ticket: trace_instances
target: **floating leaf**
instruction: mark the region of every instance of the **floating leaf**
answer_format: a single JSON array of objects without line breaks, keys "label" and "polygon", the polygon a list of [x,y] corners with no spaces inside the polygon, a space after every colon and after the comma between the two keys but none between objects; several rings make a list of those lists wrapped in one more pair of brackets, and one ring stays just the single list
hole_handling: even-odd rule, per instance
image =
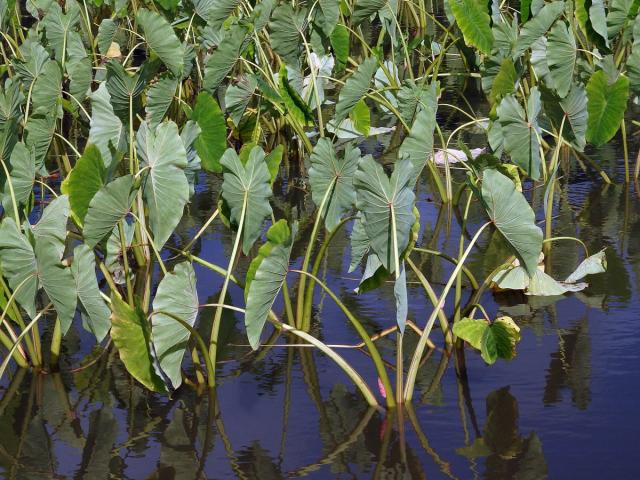
[{"label": "floating leaf", "polygon": [[511,318],[506,317],[500,317],[490,324],[483,320],[474,320],[465,318],[455,323],[453,329],[453,333],[460,338],[466,341],[476,349],[481,351],[481,355],[487,364],[493,364],[499,358],[510,360],[515,356],[515,346],[520,339],[520,328],[515,324]]}]

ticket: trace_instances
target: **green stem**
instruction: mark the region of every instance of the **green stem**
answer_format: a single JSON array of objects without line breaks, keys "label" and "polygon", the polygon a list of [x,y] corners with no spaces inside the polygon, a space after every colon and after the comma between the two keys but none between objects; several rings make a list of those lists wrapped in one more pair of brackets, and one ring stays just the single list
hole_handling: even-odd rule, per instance
[{"label": "green stem", "polygon": [[358,320],[325,283],[315,276],[305,271],[292,269],[291,271],[314,279],[317,284],[326,292],[343,312],[364,342],[373,360],[379,377],[387,394],[386,399],[387,407],[392,408],[396,406],[393,390],[383,361],[374,343],[367,332]]},{"label": "green stem", "polygon": [[433,310],[428,320],[414,352],[410,367],[407,375],[407,379],[405,384],[404,395],[405,402],[410,402],[412,399],[417,373],[424,350],[435,319],[438,314],[438,310],[444,308],[444,302],[458,274],[480,235],[491,222],[487,222],[481,226],[472,239],[464,253],[459,260],[459,264],[455,268],[439,298],[438,307]]},{"label": "green stem", "polygon": [[57,316],[54,326],[54,331],[53,331],[50,349],[50,355],[49,368],[52,369],[57,368],[59,361],[61,346],[62,335],[60,319]]}]

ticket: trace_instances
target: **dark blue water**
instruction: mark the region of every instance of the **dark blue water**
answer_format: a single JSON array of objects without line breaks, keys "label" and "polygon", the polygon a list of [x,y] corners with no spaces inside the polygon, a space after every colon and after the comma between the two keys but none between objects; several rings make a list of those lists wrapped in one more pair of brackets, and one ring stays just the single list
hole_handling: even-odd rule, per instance
[{"label": "dark blue water", "polygon": [[[488,367],[471,349],[465,352],[466,375],[456,373],[456,356],[443,350],[440,331],[431,334],[439,349],[430,352],[418,375],[414,407],[390,414],[368,408],[346,376],[317,350],[285,345],[297,341],[280,337],[273,348],[253,354],[247,346],[241,314],[226,313],[222,328],[221,379],[214,399],[184,387],[169,398],[149,393],[126,374],[113,349],[91,351],[90,337],[79,328],[65,339],[62,373],[38,376],[18,371],[0,389],[0,478],[47,478],[214,479],[346,478],[631,479],[640,477],[636,456],[639,421],[637,405],[640,392],[640,307],[637,276],[640,271],[640,206],[637,189],[619,185],[605,186],[598,177],[574,165],[563,171],[563,188],[557,196],[554,234],[579,236],[592,253],[607,247],[608,272],[590,277],[587,291],[555,299],[529,298],[517,293],[484,296],[483,302],[490,315],[511,315],[523,331],[516,359]],[[395,312],[392,284],[362,296],[354,295],[359,273],[348,274],[348,231],[338,233],[320,274],[373,333],[394,324]],[[460,229],[455,213],[432,202],[426,178],[418,200],[423,226],[418,244],[456,254]],[[327,344],[356,344],[360,340],[336,305],[318,291],[315,300],[312,332]],[[204,177],[174,244],[184,244],[213,210],[220,180]],[[205,259],[225,266],[231,250],[231,237],[223,225],[212,226],[195,249]],[[555,243],[551,255],[551,274],[562,279],[584,256],[577,243]],[[452,267],[432,257],[413,254],[412,258],[439,291]],[[422,289],[409,274],[410,318],[422,327],[431,311]],[[200,303],[216,302],[222,282],[218,275],[197,266]],[[470,267],[480,277],[492,268],[491,233],[486,234],[470,261]],[[377,379],[370,359],[359,349],[338,350],[374,386]],[[303,195],[296,193],[275,200],[276,217],[296,204],[298,213],[304,212]],[[377,341],[386,359],[394,362],[395,335]],[[293,252],[299,265],[312,226],[302,223],[302,238]],[[474,206],[467,228],[471,236],[485,219]],[[242,290],[232,286],[229,298],[234,305],[243,306]],[[203,308],[200,320],[202,332],[207,332],[213,312]],[[404,351],[411,351],[417,336],[407,331]],[[542,191],[527,191],[535,206],[541,206]],[[620,161],[610,161],[609,172],[620,174]],[[238,267],[241,277],[248,261],[244,258]]]}]

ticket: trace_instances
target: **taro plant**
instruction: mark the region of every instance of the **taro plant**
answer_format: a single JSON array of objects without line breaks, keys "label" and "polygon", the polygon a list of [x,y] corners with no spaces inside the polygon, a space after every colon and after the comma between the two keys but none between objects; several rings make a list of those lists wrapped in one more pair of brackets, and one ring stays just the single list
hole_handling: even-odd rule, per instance
[{"label": "taro plant", "polygon": [[[559,295],[587,287],[578,280],[607,268],[603,252],[585,258],[574,274],[561,283],[547,274],[554,241],[581,241],[553,235],[554,192],[563,160],[586,163],[612,181],[584,149],[609,142],[620,130],[625,152],[625,181],[631,177],[625,113],[632,97],[639,94],[640,23],[634,2],[593,3],[533,2],[517,15],[508,4],[481,4],[473,0],[447,0],[448,26],[421,1],[332,0],[315,2],[221,1],[123,3],[69,0],[62,5],[49,1],[0,3],[1,50],[0,140],[2,219],[0,225],[0,342],[6,350],[0,376],[13,359],[19,367],[57,368],[63,338],[78,317],[99,343],[109,338],[130,374],[151,391],[169,392],[183,385],[215,387],[224,309],[243,313],[250,346],[259,349],[267,322],[276,327],[267,344],[282,334],[293,335],[328,355],[356,385],[369,405],[379,403],[373,389],[339,352],[312,335],[315,292],[322,291],[336,303],[370,355],[388,407],[412,400],[417,374],[437,321],[446,351],[464,352],[463,340],[479,351],[486,362],[512,358],[521,333],[509,317],[492,318],[482,305],[483,294],[493,288],[520,290],[530,295]],[[320,268],[339,230],[350,230],[350,271],[363,270],[357,293],[372,295],[384,282],[393,282],[397,315],[385,334],[396,332],[395,381],[377,339],[320,276]],[[424,231],[415,199],[423,178],[448,211],[458,214],[462,228],[456,256],[416,246]],[[208,175],[219,183],[214,212],[183,245],[174,234],[199,182]],[[508,246],[500,265],[479,282],[465,263],[492,231]],[[199,240],[216,220],[232,232],[232,249],[225,265],[214,264],[193,251]],[[475,114],[465,96],[448,86],[450,74],[480,84],[489,104],[483,116]],[[408,323],[407,277],[420,283],[432,307],[426,321]],[[216,303],[200,305],[194,263],[220,274],[221,287]],[[414,260],[419,253],[454,265],[442,288],[438,288]],[[303,189],[309,209],[274,208],[284,182],[289,190]],[[544,185],[544,233],[523,189]],[[204,306],[214,309],[210,332],[198,331],[199,310]],[[227,294],[237,286],[244,289],[245,308],[231,306]],[[472,150],[464,142],[465,133],[480,130],[485,143]],[[450,55],[461,55],[467,70],[446,72]],[[476,206],[484,211],[485,221],[466,237]],[[414,350],[405,353],[406,325],[419,336]],[[305,248],[297,269],[292,267],[294,246]],[[375,138],[383,153],[367,151],[366,137]],[[252,260],[243,279],[237,267],[244,257]],[[42,346],[43,328],[52,329],[50,345]],[[281,293],[284,313],[278,316],[273,306]],[[187,355],[194,374],[182,370]],[[463,106],[447,103],[454,92]]]}]

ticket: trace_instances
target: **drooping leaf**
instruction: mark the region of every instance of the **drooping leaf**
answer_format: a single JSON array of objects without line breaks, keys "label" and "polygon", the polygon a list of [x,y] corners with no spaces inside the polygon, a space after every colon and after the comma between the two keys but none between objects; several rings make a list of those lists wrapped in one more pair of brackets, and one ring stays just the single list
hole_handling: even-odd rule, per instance
[{"label": "drooping leaf", "polygon": [[13,65],[17,75],[27,89],[42,73],[45,66],[49,61],[49,55],[44,47],[36,39],[28,38],[20,47],[20,51],[22,60],[18,59],[14,60]]},{"label": "drooping leaf", "polygon": [[595,145],[601,145],[611,140],[617,132],[623,119],[629,94],[629,79],[621,74],[616,81],[609,85],[605,71],[599,70],[590,77],[586,88],[588,103],[588,119],[586,135],[587,141]]},{"label": "drooping leaf", "polygon": [[363,220],[362,214],[359,213],[354,222],[350,238],[351,248],[351,257],[349,269],[349,273],[353,272],[361,262],[370,249],[370,240],[365,230]]},{"label": "drooping leaf", "polygon": [[18,302],[32,319],[36,314],[35,296],[38,289],[37,266],[34,252],[30,243],[22,233],[12,217],[6,216],[0,225],[0,264],[3,275],[6,279]]},{"label": "drooping leaf", "polygon": [[395,281],[394,286],[394,294],[396,302],[396,322],[401,333],[404,333],[408,311],[408,296],[407,292],[406,269],[403,262],[400,275]]},{"label": "drooping leaf", "polygon": [[149,211],[149,218],[150,228],[154,238],[154,244],[159,251],[171,235],[182,217],[184,207],[189,199],[189,184],[184,172],[187,165],[186,151],[178,131],[177,125],[171,121],[160,124],[153,132],[145,123],[138,131],[136,141],[138,156],[141,161],[141,168],[148,167],[148,174],[145,178],[143,192],[145,203]]},{"label": "drooping leaf", "polygon": [[349,118],[350,118],[356,130],[366,137],[369,136],[371,124],[371,113],[365,101],[364,100],[360,100],[351,111],[349,114]]},{"label": "drooping leaf", "polygon": [[94,334],[99,343],[103,340],[111,327],[110,322],[110,310],[101,296],[99,287],[97,282],[95,260],[93,251],[83,244],[79,244],[74,250],[74,256],[71,271],[74,280],[78,303],[82,316],[84,328]]},{"label": "drooping leaf", "polygon": [[604,46],[608,48],[609,44],[606,17],[605,5],[603,0],[591,0],[589,10],[589,18],[593,31],[602,39]]},{"label": "drooping leaf", "polygon": [[146,72],[143,68],[134,74],[129,74],[124,68],[121,63],[115,60],[110,60],[106,65],[106,86],[110,97],[110,101],[114,112],[125,124],[129,124],[130,115],[135,116],[141,107],[141,96],[144,90],[146,83]]},{"label": "drooping leaf", "polygon": [[210,94],[206,92],[202,92],[198,95],[191,119],[197,122],[201,129],[201,133],[195,143],[195,146],[202,163],[202,167],[206,170],[219,173],[223,170],[220,164],[220,159],[225,151],[227,144],[226,138],[227,134],[225,119],[223,114],[218,104]]},{"label": "drooping leaf", "polygon": [[251,284],[259,267],[264,259],[268,256],[275,245],[287,245],[291,240],[291,231],[285,219],[281,219],[276,222],[268,229],[266,234],[267,242],[259,248],[257,256],[252,260],[246,272],[244,293],[245,301],[247,299]]},{"label": "drooping leaf", "polygon": [[[25,205],[30,198],[35,178],[36,169],[35,156],[33,151],[28,149],[22,142],[18,142],[13,149],[9,160],[11,185],[18,207]],[[6,179],[3,190],[2,203],[5,212],[13,212],[13,201],[8,179]]]},{"label": "drooping leaf", "polygon": [[433,152],[433,142],[434,130],[436,125],[437,99],[437,83],[433,82],[430,86],[423,90],[417,108],[417,113],[409,134],[404,140],[399,149],[399,157],[407,156],[410,160],[413,166],[413,171],[412,176],[416,181]]},{"label": "drooping leaf", "polygon": [[571,131],[572,135],[566,135],[563,130],[563,136],[568,136],[577,149],[583,151],[586,143],[586,135],[588,119],[588,105],[587,96],[584,87],[579,84],[573,84],[567,96],[559,102],[567,118]]},{"label": "drooping leaf", "polygon": [[174,319],[164,313],[170,314],[193,326],[198,315],[199,302],[196,287],[196,278],[191,262],[182,262],[175,266],[173,272],[166,274],[159,284],[153,303],[154,314],[152,318],[152,336],[155,353],[163,371],[170,380],[174,390],[182,384],[181,366],[190,335],[190,331]]},{"label": "drooping leaf", "polygon": [[313,119],[313,113],[307,102],[301,97],[299,92],[292,84],[289,79],[289,69],[283,65],[279,73],[279,94],[286,108],[286,114],[295,118],[298,122],[304,126],[308,125],[312,125]]},{"label": "drooping leaf", "polygon": [[[319,0],[319,6],[322,13],[322,18],[321,27],[325,36],[331,36],[340,18],[340,0]],[[317,18],[313,21],[317,21]]]},{"label": "drooping leaf", "polygon": [[32,97],[33,111],[35,113],[47,114],[54,110],[61,97],[62,81],[62,72],[57,62],[52,60],[47,62],[43,68],[42,74],[36,79],[33,85]]},{"label": "drooping leaf", "polygon": [[64,253],[64,245],[67,235],[67,224],[70,211],[69,198],[65,195],[61,195],[52,200],[44,210],[37,224],[31,226],[31,231],[36,241],[45,240],[55,243],[58,250],[58,261]]},{"label": "drooping leaf", "polygon": [[84,221],[83,236],[86,244],[92,248],[109,236],[118,223],[129,211],[135,197],[134,180],[133,175],[127,175],[122,177],[117,178],[100,189],[93,197],[89,205]]},{"label": "drooping leaf", "polygon": [[118,296],[113,295],[111,305],[112,312],[111,317],[111,337],[128,372],[138,381],[151,391],[166,392],[166,386],[155,370],[150,348],[151,339],[150,324],[140,307],[132,308]]},{"label": "drooping leaf", "polygon": [[353,12],[351,16],[351,20],[354,26],[358,25],[370,17],[375,14],[380,10],[386,5],[388,0],[357,0],[355,3]]},{"label": "drooping leaf", "polygon": [[235,151],[228,148],[220,160],[221,165],[226,169],[222,189],[222,196],[230,209],[230,218],[238,227],[243,219],[242,231],[237,234],[242,236],[242,248],[246,256],[261,233],[265,219],[273,212],[268,201],[272,194],[270,183],[271,177],[266,165],[264,153],[260,147],[256,146],[250,152],[247,162],[244,166]]},{"label": "drooping leaf", "polygon": [[555,1],[547,4],[525,24],[522,28],[513,53],[514,60],[518,59],[526,50],[532,46],[534,42],[544,35],[551,26],[564,10],[565,5],[563,1]]},{"label": "drooping leaf", "polygon": [[61,190],[64,194],[68,195],[72,214],[77,222],[82,226],[91,201],[96,193],[103,187],[106,181],[106,169],[99,149],[95,145],[89,144],[85,149],[84,153],[77,161],[74,167],[69,173],[67,177],[62,183]]},{"label": "drooping leaf", "polygon": [[105,83],[102,83],[95,92],[90,95],[92,108],[88,142],[96,146],[100,151],[104,163],[106,167],[110,167],[118,158],[118,152],[122,152],[126,151],[127,145],[127,135],[125,127],[119,118],[115,114],[111,102],[111,98]]},{"label": "drooping leaf", "polygon": [[571,30],[561,21],[556,23],[550,32],[547,47],[547,62],[549,69],[549,76],[552,86],[561,98],[566,97],[572,85],[577,52],[575,39]]},{"label": "drooping leaf", "polygon": [[486,206],[487,212],[493,223],[507,241],[527,271],[531,276],[537,270],[538,260],[542,247],[542,241],[543,237],[541,229],[535,224],[535,215],[522,193],[518,192],[513,182],[508,178],[494,169],[488,169],[483,172],[482,189],[482,198]]},{"label": "drooping leaf", "polygon": [[90,91],[90,87],[93,79],[93,74],[91,62],[88,57],[80,58],[75,57],[68,60],[65,66],[69,80],[69,92],[75,99],[73,103],[74,111],[77,107],[76,102],[83,102]]},{"label": "drooping leaf", "polygon": [[45,162],[52,140],[56,126],[56,116],[53,112],[30,115],[26,124],[24,142],[28,149],[34,152],[37,170],[42,174],[46,174]]},{"label": "drooping leaf", "polygon": [[377,68],[378,64],[377,58],[373,57],[368,57],[364,62],[359,65],[357,70],[347,79],[345,84],[340,91],[337,103],[335,109],[335,116],[334,120],[337,126],[347,117],[349,113],[355,106],[367,93],[373,76]]},{"label": "drooping leaf", "polygon": [[303,40],[302,36],[305,32],[307,11],[304,9],[298,11],[294,10],[290,3],[284,3],[272,12],[272,20],[269,26],[271,42],[273,49],[282,59],[286,64],[293,65],[298,65],[300,55],[303,50]]},{"label": "drooping leaf", "polygon": [[510,317],[499,317],[490,324],[484,320],[476,320],[465,318],[455,323],[453,329],[453,333],[460,338],[468,342],[471,346],[480,351],[483,359],[489,364],[493,364],[499,358],[510,360],[515,356],[515,346],[520,339],[520,329]]},{"label": "drooping leaf", "polygon": [[180,134],[181,139],[185,148],[187,162],[187,166],[185,169],[185,175],[187,178],[189,185],[190,192],[189,196],[192,197],[194,193],[194,189],[197,175],[201,168],[201,160],[195,148],[195,143],[201,133],[201,130],[198,124],[194,120],[189,120],[184,125]]},{"label": "drooping leaf", "polygon": [[249,341],[253,349],[257,349],[260,343],[260,337],[269,312],[285,280],[289,267],[289,260],[296,231],[295,225],[287,241],[273,244],[268,252],[263,252],[264,256],[257,267],[254,278],[250,283],[250,287],[246,296],[247,300],[246,305],[245,324]]},{"label": "drooping leaf", "polygon": [[510,94],[514,94],[518,77],[513,61],[509,58],[505,58],[501,62],[497,73],[493,79],[491,86],[489,97],[490,100],[493,105],[499,104],[504,97]]},{"label": "drooping leaf", "polygon": [[224,37],[217,49],[210,55],[205,64],[203,87],[210,93],[214,92],[232,69],[244,50],[245,44],[245,40],[249,32],[247,27],[243,25],[237,24],[231,27]]},{"label": "drooping leaf", "polygon": [[102,55],[106,55],[112,43],[115,39],[119,27],[115,20],[108,18],[104,18],[101,22],[98,28],[98,33],[96,37],[97,44],[99,50]]},{"label": "drooping leaf", "polygon": [[240,2],[239,0],[210,0],[203,2],[198,2],[201,4],[210,4],[206,15],[207,24],[215,29],[221,28],[226,19],[230,16],[237,7]]},{"label": "drooping leaf", "polygon": [[476,0],[447,0],[455,19],[456,23],[462,32],[467,45],[475,47],[483,54],[490,55],[494,41],[494,37],[490,24],[491,20],[487,10],[486,5]]},{"label": "drooping leaf", "polygon": [[230,85],[225,92],[225,107],[227,113],[235,125],[239,126],[242,117],[257,87],[257,81],[254,75],[245,75],[237,79],[237,83]]},{"label": "drooping leaf", "polygon": [[160,14],[144,9],[140,9],[137,14],[137,21],[144,33],[145,39],[150,48],[176,77],[181,77],[183,70],[184,47],[176,35],[171,26]]},{"label": "drooping leaf", "polygon": [[536,181],[540,175],[540,145],[538,137],[541,133],[538,123],[538,117],[541,107],[539,90],[535,87],[531,89],[528,100],[526,113],[514,95],[510,95],[505,97],[497,108],[497,113],[504,137],[504,149],[510,156],[514,163],[526,171],[529,176]]},{"label": "drooping leaf", "polygon": [[364,228],[371,242],[371,249],[377,254],[386,270],[390,273],[396,273],[397,278],[400,274],[400,257],[408,245],[411,235],[411,229],[415,221],[413,209],[415,197],[412,188],[415,183],[414,170],[411,161],[406,157],[397,161],[390,179],[385,173],[381,165],[368,155],[360,159],[353,183],[356,190],[356,205],[363,215]]},{"label": "drooping leaf", "polygon": [[272,187],[279,174],[280,165],[283,159],[284,147],[282,144],[278,144],[265,158],[265,161],[271,177],[270,184]]},{"label": "drooping leaf", "polygon": [[607,265],[605,251],[603,250],[583,260],[573,273],[566,279],[564,283],[574,283],[582,279],[587,275],[602,273],[606,271]]},{"label": "drooping leaf", "polygon": [[331,35],[330,40],[339,69],[342,70],[348,61],[350,46],[349,42],[350,38],[348,28],[341,24],[337,24]]},{"label": "drooping leaf", "polygon": [[155,129],[164,118],[174,98],[175,92],[179,82],[177,78],[169,76],[163,76],[154,84],[150,87],[147,94],[146,115],[146,119],[149,124],[150,128]]},{"label": "drooping leaf", "polygon": [[333,144],[328,138],[323,138],[318,141],[310,157],[309,180],[311,186],[313,202],[319,207],[324,203],[323,209],[320,213],[325,220],[325,226],[328,231],[333,231],[340,222],[344,214],[348,212],[355,203],[356,196],[353,186],[353,177],[358,167],[358,162],[360,158],[360,149],[347,147],[342,158],[338,158]]}]

